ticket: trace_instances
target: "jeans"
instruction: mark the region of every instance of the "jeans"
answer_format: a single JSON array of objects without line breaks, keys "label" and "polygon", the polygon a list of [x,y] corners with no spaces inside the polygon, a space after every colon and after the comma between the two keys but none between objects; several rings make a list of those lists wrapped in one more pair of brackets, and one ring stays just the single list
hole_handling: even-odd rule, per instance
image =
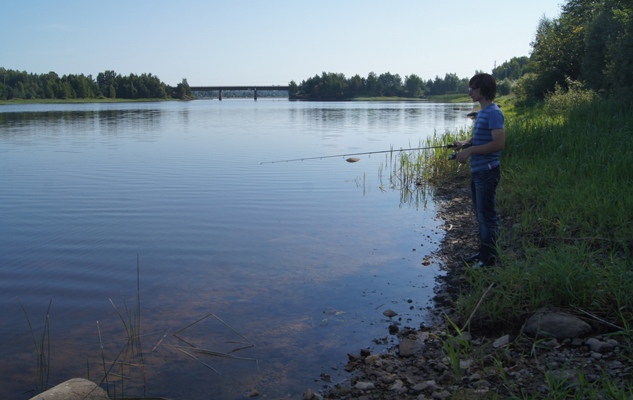
[{"label": "jeans", "polygon": [[496,189],[501,177],[500,168],[497,167],[492,169],[483,171],[473,172],[471,178],[471,195],[475,214],[478,222],[480,242],[479,257],[482,261],[498,256],[496,244],[499,233],[499,219],[496,210]]}]

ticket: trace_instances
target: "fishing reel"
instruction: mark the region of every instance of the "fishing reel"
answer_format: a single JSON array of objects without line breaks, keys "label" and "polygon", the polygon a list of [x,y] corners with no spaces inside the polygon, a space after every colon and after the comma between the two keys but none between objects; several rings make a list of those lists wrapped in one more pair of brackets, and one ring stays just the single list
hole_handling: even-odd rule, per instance
[{"label": "fishing reel", "polygon": [[[448,160],[455,160],[457,156],[457,150],[454,151],[456,152],[454,152],[448,156]],[[460,149],[464,149],[472,146],[472,144],[466,144]],[[452,148],[458,147],[455,145],[450,145],[447,147]]]}]

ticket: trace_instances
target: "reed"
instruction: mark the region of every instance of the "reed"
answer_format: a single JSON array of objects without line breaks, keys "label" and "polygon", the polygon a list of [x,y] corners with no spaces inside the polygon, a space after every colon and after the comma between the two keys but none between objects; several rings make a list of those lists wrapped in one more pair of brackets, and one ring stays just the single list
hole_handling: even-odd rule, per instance
[{"label": "reed", "polygon": [[408,204],[417,208],[426,206],[435,184],[440,184],[448,179],[463,178],[467,177],[469,172],[466,166],[448,159],[453,150],[445,148],[428,148],[427,147],[439,147],[450,144],[459,139],[466,137],[469,133],[465,128],[455,132],[448,131],[441,135],[435,134],[414,146],[410,144],[410,148],[427,148],[418,150],[391,152],[385,154],[385,161],[379,168],[380,189],[384,191],[384,174],[389,173],[389,189],[400,192],[400,206]]},{"label": "reed", "polygon": [[[136,295],[134,308],[129,308],[124,298],[123,301],[123,309],[121,312],[110,298],[109,300],[113,308],[121,321],[125,331],[126,337],[125,342],[117,354],[112,361],[106,361],[106,356],[103,344],[99,323],[97,320],[97,326],[99,337],[101,353],[101,365],[103,369],[103,377],[99,385],[104,385],[109,396],[114,398],[121,397],[125,397],[126,385],[126,380],[130,380],[134,370],[138,370],[142,381],[143,395],[145,395],[147,387],[145,372],[145,362],[142,345],[140,283],[140,264],[137,256],[137,278]],[[119,392],[117,394],[117,382]]]},{"label": "reed", "polygon": [[45,320],[43,331],[39,340],[38,339],[25,307],[19,299],[17,300],[25,316],[26,317],[33,343],[36,359],[36,381],[35,388],[32,392],[38,394],[47,390],[49,385],[50,371],[50,311],[52,303],[52,299],[50,302],[46,311]]}]

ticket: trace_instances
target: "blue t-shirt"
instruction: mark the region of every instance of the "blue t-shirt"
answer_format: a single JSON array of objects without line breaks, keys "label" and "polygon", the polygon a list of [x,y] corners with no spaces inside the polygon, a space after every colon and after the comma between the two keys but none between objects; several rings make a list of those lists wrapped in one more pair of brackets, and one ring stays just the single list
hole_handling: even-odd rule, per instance
[{"label": "blue t-shirt", "polygon": [[[472,145],[474,146],[486,144],[492,141],[492,129],[504,129],[504,116],[500,109],[496,104],[492,103],[487,107],[479,111],[475,121]],[[485,155],[477,154],[472,154],[470,158],[471,171],[475,172],[497,168],[500,164],[501,151]]]}]

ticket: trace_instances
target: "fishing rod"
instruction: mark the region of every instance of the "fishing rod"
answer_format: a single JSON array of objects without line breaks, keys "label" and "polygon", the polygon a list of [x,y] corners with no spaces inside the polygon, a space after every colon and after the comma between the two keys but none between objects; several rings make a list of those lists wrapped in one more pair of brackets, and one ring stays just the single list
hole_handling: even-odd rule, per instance
[{"label": "fishing rod", "polygon": [[352,156],[367,155],[395,152],[418,150],[436,149],[443,148],[454,148],[458,146],[454,144],[448,144],[446,145],[433,146],[425,147],[411,148],[395,150],[374,151],[370,152],[353,153],[349,153],[334,155],[330,155],[310,157],[282,160],[263,162],[259,164],[263,164],[300,161],[330,158],[349,157],[345,161],[352,162],[356,162],[360,159],[350,157]]}]

